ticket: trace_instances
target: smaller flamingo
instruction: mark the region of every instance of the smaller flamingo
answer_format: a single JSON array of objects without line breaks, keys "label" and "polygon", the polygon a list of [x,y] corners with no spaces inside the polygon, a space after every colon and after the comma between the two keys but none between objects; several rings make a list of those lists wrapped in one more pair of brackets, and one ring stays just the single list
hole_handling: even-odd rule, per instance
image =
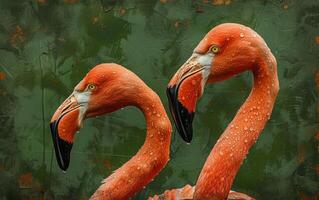
[{"label": "smaller flamingo", "polygon": [[279,83],[277,73],[277,65],[276,60],[264,40],[254,31],[248,27],[239,24],[227,23],[215,27],[203,38],[195,49],[192,55],[185,64],[181,66],[169,83],[167,91],[172,115],[176,126],[182,138],[187,142],[191,141],[193,132],[192,123],[197,102],[203,93],[205,84],[220,82],[246,71],[251,71],[254,77],[253,86],[250,95],[241,107],[234,118],[230,123],[213,148],[200,174],[195,187],[190,190],[188,185],[184,188],[165,192],[163,197],[168,196],[178,199],[183,199],[180,197],[185,188],[188,192],[188,199],[201,200],[249,199],[253,199],[246,195],[230,191],[232,185],[235,177],[241,165],[249,150],[256,141],[270,117],[279,89]]},{"label": "smaller flamingo", "polygon": [[110,113],[127,106],[134,106],[138,108],[143,112],[146,119],[147,132],[145,142],[138,152],[127,162],[102,182],[102,184],[92,196],[91,200],[126,200],[132,197],[146,185],[151,182],[156,175],[162,170],[168,161],[171,136],[171,125],[160,99],[157,94],[153,91],[140,79],[135,74],[121,66],[116,64],[100,64],[92,69],[76,87],[71,95],[62,103],[53,116],[51,120],[51,130],[57,161],[62,170],[66,170],[69,167],[70,155],[75,135],[81,126],[84,119]]}]

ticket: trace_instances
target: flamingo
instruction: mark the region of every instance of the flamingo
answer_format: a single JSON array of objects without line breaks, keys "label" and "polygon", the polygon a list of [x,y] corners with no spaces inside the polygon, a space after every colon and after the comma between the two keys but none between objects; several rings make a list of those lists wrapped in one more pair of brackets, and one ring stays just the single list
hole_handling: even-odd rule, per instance
[{"label": "flamingo", "polygon": [[69,167],[70,155],[75,134],[81,127],[84,119],[110,113],[127,106],[134,106],[138,108],[143,112],[146,119],[147,132],[144,144],[132,158],[107,178],[102,181],[102,185],[98,188],[91,198],[93,200],[126,200],[133,196],[152,180],[163,168],[167,163],[169,159],[169,150],[172,130],[171,125],[164,108],[158,95],[147,86],[136,74],[117,64],[108,63],[95,66],[74,89],[73,93],[61,104],[52,117],[50,125],[57,161],[60,168],[65,171]]},{"label": "flamingo", "polygon": [[[172,78],[168,85],[167,92],[170,105],[170,110],[180,136],[188,143],[192,141],[192,123],[197,101],[202,95],[206,84],[214,83],[228,79],[236,75],[246,71],[251,71],[253,75],[253,86],[249,96],[214,146],[203,167],[194,188],[188,185],[183,188],[167,191],[161,196],[161,199],[175,199],[216,200],[235,199],[253,199],[243,194],[230,191],[232,185],[236,174],[239,169],[249,150],[256,141],[270,117],[279,89],[279,83],[277,73],[277,65],[276,60],[264,40],[253,30],[243,25],[232,23],[225,23],[217,26],[210,30],[205,37],[201,40],[191,56],[180,68]],[[160,197],[155,195],[153,199],[157,199]]]}]

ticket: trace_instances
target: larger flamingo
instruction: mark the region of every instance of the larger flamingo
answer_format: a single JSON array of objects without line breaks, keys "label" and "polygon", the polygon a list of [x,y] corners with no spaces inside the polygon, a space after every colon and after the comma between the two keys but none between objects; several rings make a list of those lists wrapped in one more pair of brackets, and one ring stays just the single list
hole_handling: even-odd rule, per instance
[{"label": "larger flamingo", "polygon": [[[173,197],[177,199],[185,198],[189,199],[204,200],[208,199],[217,200],[225,200],[229,194],[234,199],[249,199],[251,198],[243,194],[229,193],[235,176],[241,165],[249,150],[256,141],[270,117],[279,88],[276,60],[265,42],[256,32],[249,28],[239,24],[228,23],[219,25],[212,29],[202,40],[194,50],[192,55],[185,64],[181,66],[169,83],[167,92],[170,104],[170,109],[176,126],[182,138],[187,142],[192,141],[192,124],[197,100],[202,96],[206,84],[222,81],[248,70],[252,72],[254,76],[253,87],[249,96],[245,102],[240,108],[236,115],[215,145],[206,161],[197,181],[195,188],[188,186],[178,190],[167,191],[163,194],[161,199],[168,199]],[[154,199],[158,198],[156,195]]]},{"label": "larger flamingo", "polygon": [[75,88],[72,94],[62,103],[53,116],[50,124],[57,160],[59,165],[62,170],[66,170],[69,166],[70,154],[75,134],[80,127],[84,119],[112,112],[127,106],[136,106],[143,112],[146,119],[147,129],[145,142],[136,155],[102,182],[102,184],[92,196],[91,200],[126,200],[133,196],[152,180],[162,169],[168,161],[169,157],[169,150],[171,138],[171,125],[164,108],[157,94],[150,89],[147,85],[132,72],[116,64],[102,64],[93,68]]}]

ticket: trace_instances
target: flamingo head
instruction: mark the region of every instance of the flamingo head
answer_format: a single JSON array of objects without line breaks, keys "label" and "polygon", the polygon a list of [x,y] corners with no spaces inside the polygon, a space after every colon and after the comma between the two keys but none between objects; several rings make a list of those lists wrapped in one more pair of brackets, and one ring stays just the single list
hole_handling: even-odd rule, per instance
[{"label": "flamingo head", "polygon": [[77,85],[72,93],[58,108],[52,117],[50,124],[51,132],[55,149],[56,157],[60,168],[65,171],[68,168],[70,159],[70,154],[72,147],[75,133],[82,127],[83,121],[84,119],[101,115],[112,112],[126,106],[135,104],[134,99],[136,93],[144,84],[135,74],[121,66],[116,64],[101,64],[94,67]]},{"label": "flamingo head", "polygon": [[260,52],[257,50],[264,47],[260,44],[265,44],[260,36],[251,29],[245,26],[238,24],[227,23],[219,25],[210,30],[205,37],[201,40],[191,56],[179,69],[172,78],[167,89],[167,95],[169,100],[170,108],[175,124],[179,133],[184,140],[189,143],[192,139],[192,123],[197,101],[202,95],[206,84],[224,80],[229,78],[244,71],[253,69],[258,59],[257,53]]}]

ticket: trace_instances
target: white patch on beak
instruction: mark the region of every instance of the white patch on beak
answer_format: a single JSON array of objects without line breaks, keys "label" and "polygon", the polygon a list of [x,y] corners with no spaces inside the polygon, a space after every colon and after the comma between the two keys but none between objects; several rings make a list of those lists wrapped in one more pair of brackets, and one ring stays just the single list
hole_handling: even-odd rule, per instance
[{"label": "white patch on beak", "polygon": [[212,53],[208,53],[204,54],[198,54],[198,56],[197,60],[199,64],[205,67],[208,66],[210,67],[212,65],[212,61],[214,56]]},{"label": "white patch on beak", "polygon": [[83,128],[82,127],[83,125],[83,119],[87,110],[88,106],[88,103],[90,99],[91,92],[89,91],[80,92],[74,91],[73,94],[76,100],[80,106],[79,109],[80,113],[79,111],[78,123],[79,127]]},{"label": "white patch on beak", "polygon": [[201,83],[202,91],[201,91],[203,95],[205,85],[210,74],[211,70],[211,66],[205,66],[203,71],[201,72],[202,74],[202,78],[203,76]]},{"label": "white patch on beak", "polygon": [[211,67],[213,62],[214,56],[214,54],[210,52],[209,52],[205,54],[193,53],[194,54],[190,57],[193,58],[195,57],[198,64],[199,64],[205,69],[201,71],[202,75],[202,82],[201,80],[202,92],[201,90],[202,94],[204,90],[204,87],[209,76],[211,72]]}]

